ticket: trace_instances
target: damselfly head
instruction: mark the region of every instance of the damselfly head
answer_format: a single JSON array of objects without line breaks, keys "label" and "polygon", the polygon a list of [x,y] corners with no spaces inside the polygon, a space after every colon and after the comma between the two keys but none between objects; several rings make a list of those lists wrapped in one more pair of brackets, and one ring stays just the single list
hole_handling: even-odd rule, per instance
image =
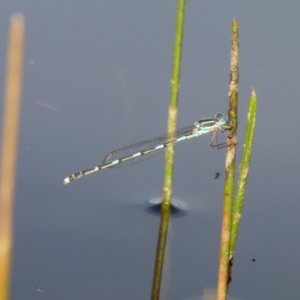
[{"label": "damselfly head", "polygon": [[224,115],[219,119],[219,123],[223,126],[227,125],[227,121],[228,122],[227,116]]},{"label": "damselfly head", "polygon": [[215,117],[215,118],[217,121],[221,126],[225,126],[226,125],[228,120],[227,121],[227,116],[221,113],[217,113]]}]

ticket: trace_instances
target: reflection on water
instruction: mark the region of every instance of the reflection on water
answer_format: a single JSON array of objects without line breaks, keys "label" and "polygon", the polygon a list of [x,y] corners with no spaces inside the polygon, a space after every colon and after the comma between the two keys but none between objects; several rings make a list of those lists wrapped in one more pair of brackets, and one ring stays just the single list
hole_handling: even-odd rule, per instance
[{"label": "reflection on water", "polygon": [[[192,218],[196,217],[205,212],[211,211],[215,207],[215,203],[209,199],[204,198],[202,199],[197,196],[193,196],[187,191],[185,196],[178,196],[177,192],[172,199],[171,217],[187,217]],[[135,195],[131,197],[131,201],[123,202],[123,205],[126,205],[128,210],[128,206],[139,211],[134,213],[136,216],[137,212],[139,215],[146,212],[147,215],[154,215],[159,216],[161,211],[161,195],[153,196],[152,197],[153,193],[142,192]]]},{"label": "reflection on water", "polygon": [[41,287],[39,287],[34,290],[38,293],[42,293],[46,291]]},{"label": "reflection on water", "polygon": [[[182,201],[173,198],[172,200],[171,209],[171,217],[180,217],[184,216],[187,212],[187,204]],[[162,199],[159,197],[155,197],[157,198],[152,198],[145,201],[146,206],[145,208],[147,213],[160,216],[161,212],[161,205]]]},{"label": "reflection on water", "polygon": [[[186,298],[183,300],[213,300],[217,299],[217,290],[215,289],[205,289],[202,297],[200,299],[200,296],[198,295]],[[245,300],[245,298],[241,298],[229,296],[226,298],[229,300]]]}]

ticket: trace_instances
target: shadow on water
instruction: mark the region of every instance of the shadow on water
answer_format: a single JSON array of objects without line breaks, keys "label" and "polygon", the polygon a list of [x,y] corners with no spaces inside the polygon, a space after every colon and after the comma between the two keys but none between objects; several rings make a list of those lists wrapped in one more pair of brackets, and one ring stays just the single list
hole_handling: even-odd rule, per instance
[{"label": "shadow on water", "polygon": [[[212,202],[208,200],[199,200],[199,198],[191,196],[181,197],[177,195],[173,197],[172,201],[171,214],[171,218],[178,218],[183,217],[191,219],[199,217],[199,213],[201,214],[212,210],[214,206]],[[127,201],[127,208],[126,210],[130,209],[132,213],[136,216],[149,216],[151,219],[151,216],[160,216],[161,212],[161,196],[151,196],[151,193],[139,193],[138,195],[134,195],[131,199],[129,206]],[[133,213],[132,208],[134,211]]]},{"label": "shadow on water", "polygon": [[[160,216],[161,212],[161,205],[162,199],[158,197],[156,198],[152,198],[148,200],[145,201],[146,206],[145,207],[145,211],[150,214]],[[177,199],[172,199],[171,210],[171,217],[181,217],[187,214],[187,205],[183,202]]]}]

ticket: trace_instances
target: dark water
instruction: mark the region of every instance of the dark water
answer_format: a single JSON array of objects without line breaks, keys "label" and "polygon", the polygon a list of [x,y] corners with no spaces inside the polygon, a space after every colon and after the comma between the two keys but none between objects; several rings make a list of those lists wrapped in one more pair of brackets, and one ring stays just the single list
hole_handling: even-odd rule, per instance
[{"label": "dark water", "polygon": [[[162,188],[163,155],[133,166],[100,172],[65,186],[60,184],[65,177],[77,171],[98,165],[110,150],[165,133],[173,39],[175,4],[170,1],[102,1],[98,2],[60,1],[16,1],[3,5],[0,13],[0,63],[3,71],[9,15],[19,10],[26,16],[26,52],[15,215],[15,236],[12,299],[149,299],[151,287],[159,219],[150,209],[146,201],[160,196]],[[230,293],[233,299],[296,299],[300,292],[298,281],[299,259],[299,200],[298,194],[299,170],[297,126],[299,106],[299,41],[298,37],[300,3],[289,1],[245,1],[241,4],[237,1],[189,1],[187,7],[179,111],[178,127],[190,125],[201,118],[214,116],[217,111],[226,112],[227,100],[231,20],[235,17],[239,22],[241,47],[239,148],[242,149],[248,99],[253,86],[257,90],[258,100],[257,128],[245,207],[236,256]],[[210,136],[179,144],[177,148],[174,181],[174,198],[183,203],[182,215],[172,218],[163,287],[164,300],[199,299],[205,290],[216,288],[225,149],[218,151],[209,147]],[[3,87],[4,76],[1,71],[0,78]],[[216,172],[221,176],[214,180]]]}]

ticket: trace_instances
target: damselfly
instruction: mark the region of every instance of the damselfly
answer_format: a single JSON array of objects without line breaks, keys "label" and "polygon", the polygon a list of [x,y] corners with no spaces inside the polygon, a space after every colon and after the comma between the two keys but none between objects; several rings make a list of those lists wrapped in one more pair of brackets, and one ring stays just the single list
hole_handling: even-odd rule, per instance
[{"label": "damselfly", "polygon": [[217,137],[217,131],[219,130],[225,133],[228,127],[227,121],[227,117],[221,113],[217,113],[215,118],[202,119],[194,123],[194,125],[182,128],[170,134],[166,134],[155,138],[150,139],[112,151],[104,159],[102,165],[83,171],[74,174],[64,179],[63,184],[67,184],[86,175],[108,168],[128,165],[139,162],[156,154],[170,145],[185,140],[197,137],[210,132],[214,132],[210,144],[210,146],[219,148]]}]

